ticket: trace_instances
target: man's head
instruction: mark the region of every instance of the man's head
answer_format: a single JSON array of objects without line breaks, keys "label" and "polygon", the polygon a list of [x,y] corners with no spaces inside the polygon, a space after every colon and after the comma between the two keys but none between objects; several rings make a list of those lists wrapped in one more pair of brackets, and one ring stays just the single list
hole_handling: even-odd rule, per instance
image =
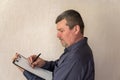
[{"label": "man's head", "polygon": [[73,44],[80,40],[83,36],[84,32],[84,24],[82,19],[80,15],[77,11],[73,10],[68,10],[64,12],[58,16],[56,20],[57,28],[58,31],[57,36],[61,41],[61,42],[64,47],[68,47]]}]

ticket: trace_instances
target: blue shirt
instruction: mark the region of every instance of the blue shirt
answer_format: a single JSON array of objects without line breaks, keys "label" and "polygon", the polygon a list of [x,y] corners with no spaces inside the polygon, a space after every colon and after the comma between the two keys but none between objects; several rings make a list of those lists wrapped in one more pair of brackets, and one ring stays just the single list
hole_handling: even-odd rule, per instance
[{"label": "blue shirt", "polygon": [[[94,80],[95,71],[94,70],[94,62],[92,53],[91,49],[88,44],[87,42],[87,38],[85,36],[84,39],[83,39],[67,48],[65,48],[64,52],[60,57],[58,60],[54,61],[46,61],[46,63],[42,68],[46,69],[53,72],[53,80]],[[24,71],[24,74],[28,80],[44,80],[26,71]]]}]

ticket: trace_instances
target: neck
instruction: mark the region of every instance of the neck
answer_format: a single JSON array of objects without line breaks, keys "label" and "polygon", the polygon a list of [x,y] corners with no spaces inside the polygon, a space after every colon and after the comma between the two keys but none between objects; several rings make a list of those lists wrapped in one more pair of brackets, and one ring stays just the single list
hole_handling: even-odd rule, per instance
[{"label": "neck", "polygon": [[84,38],[84,36],[82,35],[80,35],[76,37],[70,45],[66,46],[66,48],[76,43]]},{"label": "neck", "polygon": [[84,38],[84,36],[82,34],[80,37],[76,38],[75,42],[73,43],[76,43]]}]

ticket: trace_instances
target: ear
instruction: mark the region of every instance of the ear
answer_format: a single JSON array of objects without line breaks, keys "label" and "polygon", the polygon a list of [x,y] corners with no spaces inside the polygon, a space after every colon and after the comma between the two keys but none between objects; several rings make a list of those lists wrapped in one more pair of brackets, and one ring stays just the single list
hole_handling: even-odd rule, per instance
[{"label": "ear", "polygon": [[78,34],[80,31],[80,27],[81,26],[78,25],[74,26],[74,30],[75,34]]}]

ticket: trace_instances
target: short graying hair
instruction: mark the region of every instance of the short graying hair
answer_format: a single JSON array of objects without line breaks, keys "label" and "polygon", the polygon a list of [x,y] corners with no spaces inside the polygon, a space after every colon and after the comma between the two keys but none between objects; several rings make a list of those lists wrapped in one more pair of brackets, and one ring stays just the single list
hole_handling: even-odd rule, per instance
[{"label": "short graying hair", "polygon": [[84,23],[80,14],[80,13],[77,12],[77,11],[70,9],[71,10],[67,10],[62,13],[57,17],[55,22],[56,24],[61,21],[61,20],[66,19],[67,23],[66,25],[68,25],[71,30],[74,26],[79,25],[81,30],[81,33],[84,34]]}]

